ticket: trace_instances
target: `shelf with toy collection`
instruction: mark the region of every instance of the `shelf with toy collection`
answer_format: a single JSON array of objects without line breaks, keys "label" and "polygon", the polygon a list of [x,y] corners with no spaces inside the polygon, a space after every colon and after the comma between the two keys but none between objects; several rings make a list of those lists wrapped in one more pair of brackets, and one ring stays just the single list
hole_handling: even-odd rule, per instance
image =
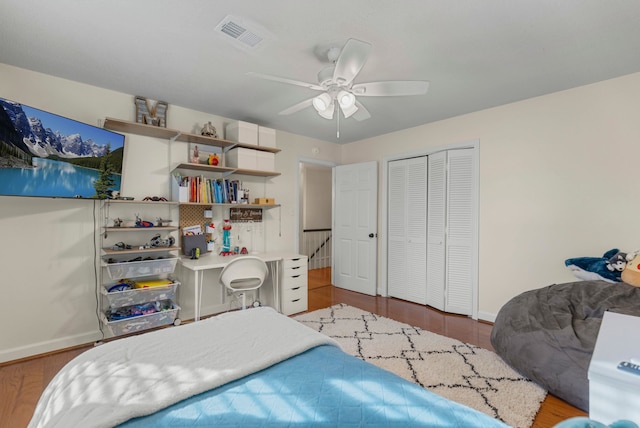
[{"label": "shelf with toy collection", "polygon": [[[144,220],[146,216],[157,215],[159,207],[164,207],[162,213],[180,205],[175,202],[163,201],[105,200],[103,205],[104,223],[101,239],[101,278],[99,287],[100,303],[100,319],[103,325],[108,326],[115,336],[136,332],[170,324],[179,324],[181,320],[177,316],[180,308],[174,301],[179,283],[172,276],[179,258],[178,253],[179,247],[175,245],[176,239],[172,234],[178,231],[178,226],[172,225],[173,221],[158,217],[156,222]],[[134,237],[135,245],[122,242],[113,243],[123,237]],[[132,204],[136,212],[132,217],[130,207],[122,204]]]}]

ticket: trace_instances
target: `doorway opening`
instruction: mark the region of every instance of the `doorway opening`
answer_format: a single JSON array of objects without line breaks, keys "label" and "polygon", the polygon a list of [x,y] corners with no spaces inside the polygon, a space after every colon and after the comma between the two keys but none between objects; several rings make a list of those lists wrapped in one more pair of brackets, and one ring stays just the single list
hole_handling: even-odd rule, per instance
[{"label": "doorway opening", "polygon": [[333,188],[332,169],[336,164],[312,159],[300,159],[298,165],[298,202],[297,206],[298,212],[297,218],[298,226],[297,252],[308,256],[309,282],[310,287],[318,288],[331,284],[332,248],[332,230]]}]

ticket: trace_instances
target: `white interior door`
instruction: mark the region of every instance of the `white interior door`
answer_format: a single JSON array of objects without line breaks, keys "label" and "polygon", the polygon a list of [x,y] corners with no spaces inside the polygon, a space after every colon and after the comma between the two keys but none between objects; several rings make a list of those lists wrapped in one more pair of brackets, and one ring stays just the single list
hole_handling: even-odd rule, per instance
[{"label": "white interior door", "polygon": [[377,162],[369,162],[334,167],[333,175],[334,187],[333,246],[332,281],[335,286],[370,295],[376,295],[377,280],[377,201],[378,193]]}]

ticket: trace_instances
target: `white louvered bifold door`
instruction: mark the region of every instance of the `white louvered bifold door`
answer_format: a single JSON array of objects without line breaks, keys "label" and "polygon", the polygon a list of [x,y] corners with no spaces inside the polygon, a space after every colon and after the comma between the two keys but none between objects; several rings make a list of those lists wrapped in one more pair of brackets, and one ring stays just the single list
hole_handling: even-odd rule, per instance
[{"label": "white louvered bifold door", "polygon": [[407,160],[398,160],[388,162],[388,234],[387,278],[388,292],[390,296],[404,299],[404,284],[406,284],[407,273],[406,252],[407,252],[406,241],[407,234],[406,229],[406,192]]},{"label": "white louvered bifold door", "polygon": [[407,300],[426,305],[426,258],[427,250],[426,246],[427,206],[427,168],[428,158],[424,157],[408,159],[407,170],[407,253],[408,276],[406,288]]},{"label": "white louvered bifold door", "polygon": [[388,291],[390,296],[422,304],[426,304],[426,252],[427,156],[389,162],[389,172],[388,249]]},{"label": "white louvered bifold door", "polygon": [[448,150],[448,178],[446,259],[445,308],[446,312],[468,315],[472,315],[473,291],[473,281],[475,221],[476,214],[475,187],[475,161],[473,149]]},{"label": "white louvered bifold door", "polygon": [[426,280],[427,298],[426,304],[440,310],[445,310],[445,266],[446,222],[447,184],[446,175],[447,151],[428,155],[428,184],[427,231],[427,276]]}]

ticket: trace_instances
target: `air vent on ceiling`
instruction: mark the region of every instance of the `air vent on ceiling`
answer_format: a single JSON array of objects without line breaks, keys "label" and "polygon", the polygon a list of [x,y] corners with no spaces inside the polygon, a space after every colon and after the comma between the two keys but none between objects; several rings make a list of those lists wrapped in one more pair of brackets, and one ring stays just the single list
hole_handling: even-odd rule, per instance
[{"label": "air vent on ceiling", "polygon": [[255,31],[249,28],[249,26],[242,20],[236,17],[229,15],[222,20],[215,28],[215,30],[224,34],[234,39],[247,47],[252,48],[256,47],[264,38]]}]

